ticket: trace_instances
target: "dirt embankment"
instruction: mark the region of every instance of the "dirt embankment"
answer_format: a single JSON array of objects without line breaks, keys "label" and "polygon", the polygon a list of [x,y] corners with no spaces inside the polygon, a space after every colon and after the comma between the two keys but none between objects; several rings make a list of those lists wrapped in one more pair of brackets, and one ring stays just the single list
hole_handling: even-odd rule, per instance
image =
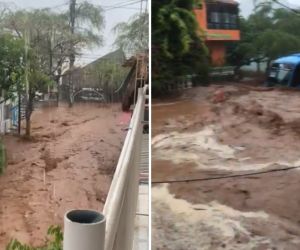
[{"label": "dirt embankment", "polygon": [[4,174],[0,178],[0,249],[4,249],[10,238],[16,238],[24,242],[37,246],[42,245],[48,226],[55,224],[62,225],[64,213],[68,210],[76,208],[102,209],[123,142],[126,133],[123,129],[127,125],[122,123],[120,107],[116,105],[101,107],[95,104],[76,105],[71,109],[67,107],[37,109],[34,113],[32,119],[32,140],[28,141],[12,136],[5,136],[4,140],[8,155],[8,165]]},{"label": "dirt embankment", "polygon": [[[268,90],[256,87],[248,88],[238,85],[212,86],[187,90],[181,97],[168,103],[157,103],[153,106],[152,177],[154,181],[161,181],[216,177],[229,174],[240,174],[289,167],[300,166],[299,152],[300,148],[300,91]],[[300,202],[300,170],[295,170],[272,173],[250,177],[154,185],[152,206],[153,212],[153,249],[194,249],[209,250],[226,249],[265,250],[269,249],[288,250],[300,250],[300,218],[299,214]]]}]

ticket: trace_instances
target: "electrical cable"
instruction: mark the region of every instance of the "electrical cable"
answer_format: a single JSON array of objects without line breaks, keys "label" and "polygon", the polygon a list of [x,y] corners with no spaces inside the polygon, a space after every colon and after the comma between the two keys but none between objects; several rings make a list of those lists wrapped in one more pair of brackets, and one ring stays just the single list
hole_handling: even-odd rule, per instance
[{"label": "electrical cable", "polygon": [[136,0],[131,0],[129,1],[125,1],[116,3],[112,5],[99,5],[102,7],[106,8],[117,7],[124,4],[129,4],[133,2],[136,2]]},{"label": "electrical cable", "polygon": [[273,0],[274,2],[283,7],[297,14],[300,14],[300,11],[297,10],[286,5],[282,3],[277,0]]},{"label": "electrical cable", "polygon": [[170,180],[152,181],[152,184],[157,184],[176,183],[195,182],[209,181],[216,180],[228,179],[237,178],[241,178],[245,177],[261,175],[270,173],[288,171],[298,169],[300,169],[300,166],[295,166],[297,167],[290,167],[275,169],[268,170],[255,172],[242,174],[229,175],[213,177],[201,178],[192,178],[186,179]]},{"label": "electrical cable", "polygon": [[[104,10],[104,11],[108,11],[118,8],[124,7],[135,4],[140,3],[140,1],[134,1],[134,2],[126,4],[113,7],[105,9]],[[143,1],[145,0],[141,0]]]}]

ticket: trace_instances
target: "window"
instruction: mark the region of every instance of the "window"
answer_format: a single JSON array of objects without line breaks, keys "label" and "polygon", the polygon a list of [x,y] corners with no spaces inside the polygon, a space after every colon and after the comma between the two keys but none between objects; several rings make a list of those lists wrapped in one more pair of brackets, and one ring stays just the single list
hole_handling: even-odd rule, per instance
[{"label": "window", "polygon": [[230,4],[214,3],[208,3],[207,6],[207,17],[208,29],[238,29],[238,7],[239,6]]}]

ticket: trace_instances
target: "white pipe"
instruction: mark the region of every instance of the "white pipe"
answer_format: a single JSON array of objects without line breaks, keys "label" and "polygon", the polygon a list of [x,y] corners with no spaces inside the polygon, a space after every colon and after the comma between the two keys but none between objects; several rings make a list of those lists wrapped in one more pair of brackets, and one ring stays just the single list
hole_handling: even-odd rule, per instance
[{"label": "white pipe", "polygon": [[105,229],[106,221],[104,215],[96,211],[90,210],[71,210],[65,214],[64,221],[64,235],[63,250],[104,250],[105,233]]}]

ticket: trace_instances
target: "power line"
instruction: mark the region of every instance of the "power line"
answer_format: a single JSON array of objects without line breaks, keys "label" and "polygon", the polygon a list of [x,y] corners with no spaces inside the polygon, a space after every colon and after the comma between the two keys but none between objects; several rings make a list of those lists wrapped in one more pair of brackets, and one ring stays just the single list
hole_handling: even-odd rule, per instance
[{"label": "power line", "polygon": [[125,1],[116,3],[112,5],[99,5],[102,7],[109,8],[113,7],[117,7],[124,4],[128,4],[137,1],[135,0],[128,0],[130,1]]},{"label": "power line", "polygon": [[152,181],[152,184],[159,184],[176,183],[195,182],[209,181],[216,180],[228,179],[237,178],[241,178],[245,177],[261,175],[270,173],[288,171],[298,169],[300,169],[300,166],[295,166],[297,167],[289,167],[277,169],[273,169],[264,171],[255,172],[243,174],[228,175],[215,177],[199,178],[180,179],[176,180],[168,180],[156,181]]},{"label": "power line", "polygon": [[282,3],[277,0],[273,0],[274,2],[283,7],[297,14],[300,14],[300,12],[297,10],[286,5]]},{"label": "power line", "polygon": [[[131,1],[125,1],[117,3],[113,5],[98,5],[101,7],[106,11],[112,10],[115,9],[128,9],[139,10],[139,8],[135,8],[125,7],[128,6],[138,3],[140,1],[133,0],[129,0]],[[45,7],[40,8],[42,9],[55,9],[67,6],[70,4],[67,2],[65,2],[65,3],[53,6]],[[24,9],[36,9],[33,7],[28,7]]]},{"label": "power line", "polygon": [[[38,8],[41,9],[55,9],[63,7],[69,5],[68,1],[67,3],[66,1],[65,3],[53,6],[45,7]],[[26,9],[37,9],[34,7],[26,7],[28,8],[23,8]]]},{"label": "power line", "polygon": [[114,9],[123,7],[135,4],[140,3],[140,1],[135,1],[131,3],[129,3],[122,5],[117,6],[105,9],[103,10],[108,11],[109,11]]}]

